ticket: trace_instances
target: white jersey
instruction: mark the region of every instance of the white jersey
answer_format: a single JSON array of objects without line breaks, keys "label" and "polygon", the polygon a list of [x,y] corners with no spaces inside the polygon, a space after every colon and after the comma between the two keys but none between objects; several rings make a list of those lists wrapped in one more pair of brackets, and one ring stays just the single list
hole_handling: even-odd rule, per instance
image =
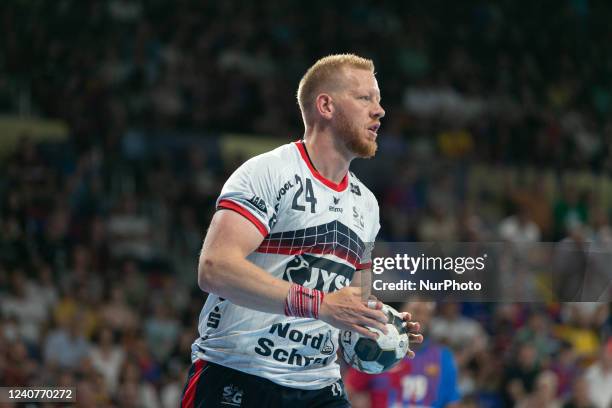
[{"label": "white jersey", "polygon": [[[347,174],[339,185],[327,180],[313,166],[302,141],[284,145],[248,160],[233,173],[224,186],[217,202],[217,208],[234,210],[252,222],[265,238],[257,250],[248,256],[249,260],[277,278],[327,292],[332,292],[349,285],[355,271],[369,268],[372,245],[379,230],[379,212],[376,197],[351,173]],[[199,338],[192,344],[192,360],[203,359],[250,374],[263,377],[283,386],[304,389],[319,389],[330,385],[340,379],[340,371],[336,359],[338,330],[323,321],[309,318],[298,318],[261,312],[236,305],[211,293],[201,312],[199,322]]]}]

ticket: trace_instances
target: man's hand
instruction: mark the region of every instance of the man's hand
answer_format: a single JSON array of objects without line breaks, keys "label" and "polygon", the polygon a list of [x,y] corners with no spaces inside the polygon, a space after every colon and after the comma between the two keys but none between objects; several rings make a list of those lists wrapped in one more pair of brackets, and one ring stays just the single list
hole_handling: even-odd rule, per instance
[{"label": "man's hand", "polygon": [[[420,324],[416,322],[411,321],[412,317],[410,313],[406,312],[401,313],[407,329],[409,336],[409,344],[416,343],[422,343],[424,339],[423,335],[419,333],[421,329]],[[412,359],[415,357],[415,354],[410,348],[407,353],[407,356]]]},{"label": "man's hand", "polygon": [[381,311],[382,307],[382,303],[377,301],[371,304],[372,308],[368,307],[368,302],[362,301],[362,293],[360,287],[345,287],[340,290],[326,294],[320,307],[319,318],[333,326],[343,330],[348,330],[356,332],[365,337],[376,339],[378,335],[362,326],[367,326],[379,329],[384,333],[387,333],[386,324],[388,320],[385,314]]},{"label": "man's hand", "polygon": [[[319,319],[324,321],[335,327],[344,330],[354,331],[367,338],[376,339],[379,335],[363,327],[366,326],[376,328],[386,334],[388,333],[386,326],[388,320],[385,314],[381,311],[383,304],[372,296],[370,296],[368,301],[362,301],[362,295],[361,288],[357,287],[346,287],[342,289],[325,295],[319,314]],[[420,323],[411,321],[412,317],[410,313],[404,312],[402,316],[409,335],[409,341],[412,343],[423,343],[423,337],[420,333]],[[414,358],[415,354],[411,349],[407,354],[410,358]]]}]

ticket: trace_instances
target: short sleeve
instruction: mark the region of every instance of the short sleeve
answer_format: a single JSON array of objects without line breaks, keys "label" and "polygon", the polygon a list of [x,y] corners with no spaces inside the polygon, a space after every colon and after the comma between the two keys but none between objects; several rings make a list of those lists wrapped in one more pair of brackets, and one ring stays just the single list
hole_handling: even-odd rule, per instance
[{"label": "short sleeve", "polygon": [[259,231],[264,237],[268,235],[276,220],[276,211],[274,206],[275,180],[273,170],[260,155],[244,163],[231,175],[223,187],[216,204],[217,210],[222,209],[232,210],[242,215],[255,225]]}]

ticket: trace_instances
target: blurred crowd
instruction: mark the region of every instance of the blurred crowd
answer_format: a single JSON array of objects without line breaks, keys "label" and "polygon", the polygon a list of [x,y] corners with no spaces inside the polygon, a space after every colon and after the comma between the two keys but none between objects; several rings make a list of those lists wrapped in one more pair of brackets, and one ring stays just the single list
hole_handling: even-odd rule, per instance
[{"label": "blurred crowd", "polygon": [[[610,201],[595,188],[583,188],[564,181],[567,172],[583,171],[594,177],[607,176],[612,168],[612,57],[609,51],[611,6],[603,2],[582,0],[523,2],[400,2],[389,4],[360,0],[347,7],[332,2],[180,2],[121,0],[84,2],[67,0],[55,2],[2,2],[0,12],[0,111],[64,119],[69,125],[70,139],[60,144],[41,144],[24,134],[16,151],[0,163],[0,385],[56,384],[77,386],[81,406],[175,407],[186,378],[191,343],[197,335],[197,318],[206,296],[196,285],[196,260],[222,182],[245,157],[221,158],[214,136],[224,131],[280,136],[279,144],[299,138],[302,132],[294,92],[303,70],[321,55],[347,50],[374,58],[387,115],[382,124],[378,158],[356,166],[355,172],[374,192],[381,203],[381,241],[506,241],[518,244],[565,240],[580,248],[595,243],[600,251],[611,251]],[[440,304],[430,326],[431,336],[454,350],[464,406],[608,407],[612,400],[612,315],[609,302],[561,304]],[[508,180],[492,170],[532,168],[536,177]],[[203,137],[182,139],[180,131],[198,132]],[[160,132],[155,147],[142,148]],[[547,171],[553,179],[537,177]]]},{"label": "blurred crowd", "polygon": [[530,163],[562,169],[610,170],[612,134],[612,61],[608,46],[612,39],[608,22],[612,7],[605,1],[579,0],[516,2],[509,0],[452,3],[437,0],[424,4],[415,0],[384,3],[367,0],[351,1],[350,6],[324,1],[209,2],[183,0],[171,5],[161,0],[128,0],[92,1],[64,0],[57,2],[4,2],[0,6],[0,51],[0,109],[62,117],[71,124],[74,139],[83,147],[96,144],[116,145],[126,125],[150,128],[189,128],[256,133],[296,138],[301,134],[300,117],[295,107],[294,89],[305,68],[320,56],[349,50],[375,59],[387,118],[385,128],[389,136],[402,137],[423,154],[438,152],[445,157],[485,160],[497,163]]}]

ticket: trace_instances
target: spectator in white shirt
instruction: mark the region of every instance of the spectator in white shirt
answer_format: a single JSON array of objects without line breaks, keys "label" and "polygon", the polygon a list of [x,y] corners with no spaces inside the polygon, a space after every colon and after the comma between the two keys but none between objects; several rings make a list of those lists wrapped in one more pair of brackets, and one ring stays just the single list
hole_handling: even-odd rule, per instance
[{"label": "spectator in white shirt", "polygon": [[103,328],[99,333],[99,338],[97,344],[91,349],[90,358],[95,369],[103,375],[106,384],[111,394],[115,393],[117,388],[121,367],[125,358],[125,354],[123,350],[115,344],[113,337],[113,332],[108,328]]},{"label": "spectator in white shirt", "polygon": [[534,243],[539,241],[541,237],[541,232],[539,226],[534,222],[532,220],[529,213],[525,208],[521,208],[517,214],[509,216],[501,221],[499,228],[500,237],[504,240],[516,244]]},{"label": "spectator in white shirt", "polygon": [[599,360],[586,370],[585,377],[589,387],[589,392],[591,400],[597,408],[609,408],[612,404],[612,338],[610,338],[602,348]]}]

